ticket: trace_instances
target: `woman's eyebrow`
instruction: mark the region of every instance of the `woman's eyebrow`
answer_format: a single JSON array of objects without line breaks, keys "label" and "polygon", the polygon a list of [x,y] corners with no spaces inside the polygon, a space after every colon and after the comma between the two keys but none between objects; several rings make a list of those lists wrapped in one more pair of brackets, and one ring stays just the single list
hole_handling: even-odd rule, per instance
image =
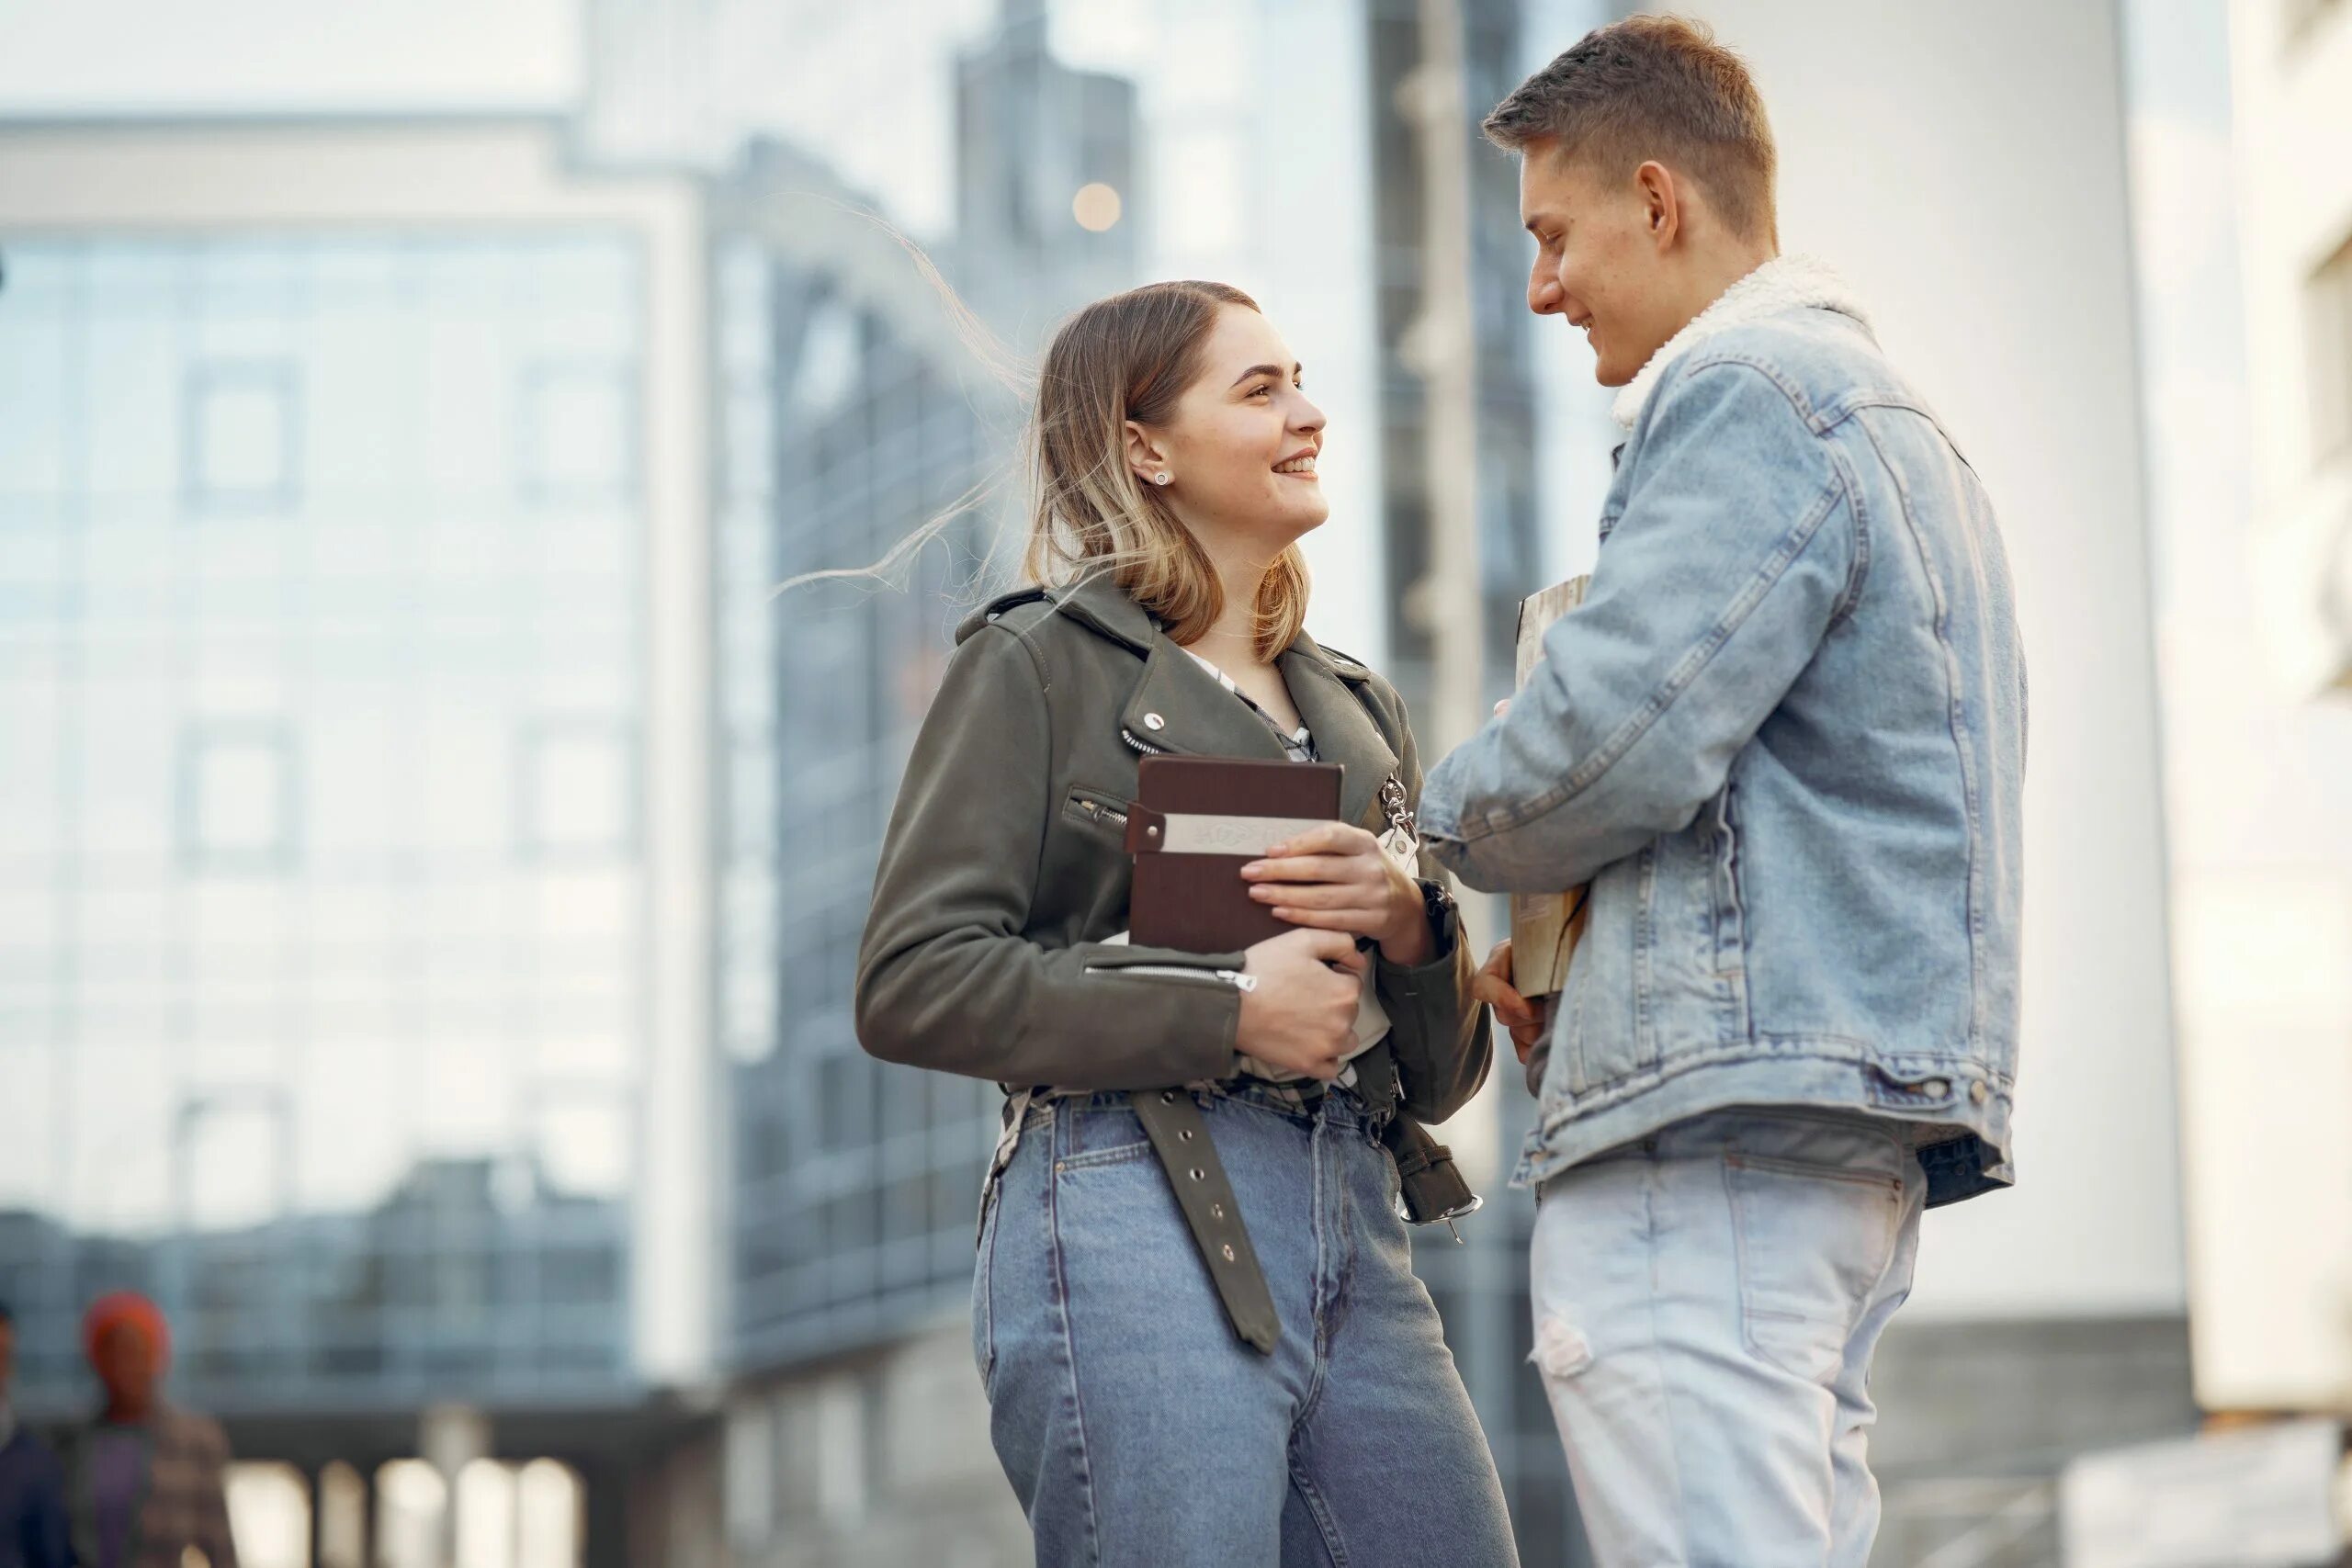
[{"label": "woman's eyebrow", "polygon": [[[1255,376],[1263,375],[1280,378],[1282,373],[1280,366],[1269,363],[1252,366],[1242,372],[1231,385],[1236,386]],[[1295,377],[1303,374],[1303,364],[1295,363],[1292,368],[1292,375]]]}]

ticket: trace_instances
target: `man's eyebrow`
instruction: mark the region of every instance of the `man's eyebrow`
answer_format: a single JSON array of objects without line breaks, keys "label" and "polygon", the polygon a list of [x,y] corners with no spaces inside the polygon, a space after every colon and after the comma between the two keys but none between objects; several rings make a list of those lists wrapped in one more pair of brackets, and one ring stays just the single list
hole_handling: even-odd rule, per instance
[{"label": "man's eyebrow", "polygon": [[[1280,377],[1282,373],[1280,366],[1268,363],[1253,366],[1244,370],[1231,385],[1237,386],[1255,376],[1263,375]],[[1292,367],[1292,375],[1295,377],[1303,374],[1303,364],[1295,363]]]}]

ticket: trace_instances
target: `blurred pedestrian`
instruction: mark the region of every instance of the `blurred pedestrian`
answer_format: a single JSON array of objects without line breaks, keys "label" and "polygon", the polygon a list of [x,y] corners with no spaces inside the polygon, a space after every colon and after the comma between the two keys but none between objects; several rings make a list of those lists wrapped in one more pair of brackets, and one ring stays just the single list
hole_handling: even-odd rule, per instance
[{"label": "blurred pedestrian", "polygon": [[1539,1197],[1532,1245],[1533,1343],[1597,1559],[1603,1568],[1863,1568],[1881,1512],[1867,1458],[1871,1356],[1911,1287],[1922,1209],[2007,1186],[2018,1026],[2025,674],[2010,581],[1991,502],[1941,423],[1883,355],[1852,289],[1819,261],[1779,253],[1773,134],[1746,66],[1698,25],[1645,14],[1597,29],[1520,86],[1487,119],[1488,139],[1521,155],[1521,217],[1538,247],[1526,302],[1583,333],[1623,430],[1589,594],[1544,633],[1543,661],[1504,711],[1430,771],[1421,828],[1437,859],[1480,890],[1556,892],[1589,883],[1589,922],[1560,994],[1530,1004],[1498,951],[1479,982],[1533,1070],[1542,1101],[1518,1179]]},{"label": "blurred pedestrian", "polygon": [[74,1548],[83,1568],[182,1568],[190,1548],[201,1553],[209,1568],[237,1568],[225,1497],[225,1471],[231,1450],[217,1423],[163,1400],[159,1391],[171,1351],[168,1326],[160,1310],[143,1296],[124,1291],[102,1297],[87,1310],[83,1348],[105,1393],[101,1413],[76,1433],[66,1456]]},{"label": "blurred pedestrian", "polygon": [[73,1560],[68,1542],[62,1469],[56,1456],[40,1438],[17,1421],[12,1403],[16,1330],[13,1314],[6,1303],[0,1303],[0,1568],[67,1568]]}]

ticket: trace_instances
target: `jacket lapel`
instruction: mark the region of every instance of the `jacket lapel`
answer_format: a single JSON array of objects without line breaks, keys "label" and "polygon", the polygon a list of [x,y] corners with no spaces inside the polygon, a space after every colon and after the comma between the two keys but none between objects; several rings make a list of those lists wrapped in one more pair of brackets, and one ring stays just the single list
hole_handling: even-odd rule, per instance
[{"label": "jacket lapel", "polygon": [[1269,726],[1173,641],[1159,635],[1147,657],[1143,674],[1121,714],[1121,724],[1129,739],[1159,750],[1184,754],[1284,761],[1288,754]]},{"label": "jacket lapel", "polygon": [[[1143,656],[1143,674],[1120,713],[1120,725],[1133,742],[1170,753],[1283,760],[1286,752],[1269,727],[1178,646],[1105,574],[1097,574],[1057,593],[1062,611]],[[1398,760],[1349,679],[1311,637],[1302,631],[1276,663],[1323,760],[1343,765],[1342,819],[1378,831],[1380,786],[1398,767]]]}]

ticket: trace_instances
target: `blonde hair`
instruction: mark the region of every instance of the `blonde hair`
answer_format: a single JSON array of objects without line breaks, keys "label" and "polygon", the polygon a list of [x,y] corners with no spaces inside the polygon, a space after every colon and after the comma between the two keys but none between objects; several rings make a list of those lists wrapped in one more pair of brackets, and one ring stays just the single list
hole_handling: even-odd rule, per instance
[{"label": "blonde hair", "polygon": [[[1163,622],[1171,639],[1189,644],[1209,630],[1225,608],[1224,588],[1209,557],[1156,488],[1141,481],[1125,461],[1125,423],[1164,424],[1200,370],[1202,353],[1222,307],[1259,308],[1250,296],[1223,283],[1179,281],[1149,285],[1101,299],[1075,312],[1057,331],[1042,364],[1026,445],[1035,497],[1023,567],[1027,580],[1055,590],[1106,572],[1128,597]],[[1259,659],[1271,660],[1289,645],[1304,625],[1310,582],[1303,555],[1294,543],[1271,564],[1257,588],[1252,644]]]}]

